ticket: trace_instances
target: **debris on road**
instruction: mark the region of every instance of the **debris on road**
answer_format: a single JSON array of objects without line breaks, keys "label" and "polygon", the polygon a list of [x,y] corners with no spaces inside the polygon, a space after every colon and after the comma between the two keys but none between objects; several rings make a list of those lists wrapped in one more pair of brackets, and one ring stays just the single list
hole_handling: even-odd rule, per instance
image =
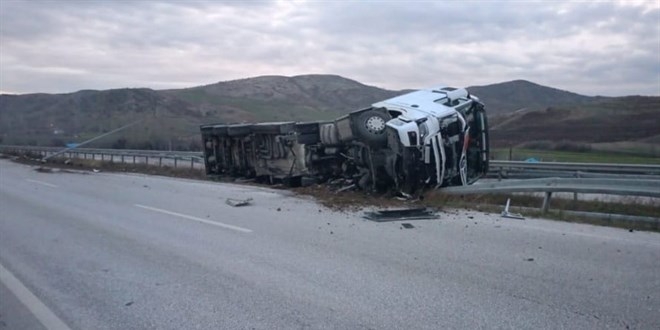
[{"label": "debris on road", "polygon": [[340,193],[344,191],[352,189],[356,187],[356,184],[352,184],[337,190],[336,193]]},{"label": "debris on road", "polygon": [[408,223],[402,223],[401,226],[406,229],[411,229],[415,227],[412,224]]},{"label": "debris on road", "polygon": [[510,201],[510,197],[507,201],[505,208],[501,214],[502,217],[507,218],[518,219],[523,220],[525,219],[522,215],[517,213],[513,213],[509,212]]},{"label": "debris on road", "polygon": [[230,205],[235,207],[246,206],[250,204],[252,200],[252,198],[242,199],[244,200],[228,198],[226,200],[226,204]]},{"label": "debris on road", "polygon": [[373,221],[380,222],[407,220],[435,219],[439,216],[433,211],[427,208],[409,208],[407,209],[379,210],[372,212],[365,212],[363,218]]}]

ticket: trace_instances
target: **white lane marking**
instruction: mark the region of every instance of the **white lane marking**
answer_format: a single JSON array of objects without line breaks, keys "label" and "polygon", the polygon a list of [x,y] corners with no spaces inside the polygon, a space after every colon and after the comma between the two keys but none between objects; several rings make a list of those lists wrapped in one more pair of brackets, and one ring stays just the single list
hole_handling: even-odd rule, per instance
[{"label": "white lane marking", "polygon": [[248,233],[252,232],[252,230],[245,228],[223,223],[219,222],[206,220],[201,218],[179,213],[157,208],[143,205],[139,204],[135,204],[135,206],[141,208],[161,213],[176,216],[187,219],[207,224],[238,231]]},{"label": "white lane marking", "polygon": [[46,329],[53,330],[72,330],[59,318],[42,302],[31,292],[11,273],[0,263],[0,281],[24,304]]},{"label": "white lane marking", "polygon": [[41,181],[29,179],[26,179],[26,181],[30,182],[35,183],[46,186],[53,188],[57,188],[57,185],[56,185]]}]

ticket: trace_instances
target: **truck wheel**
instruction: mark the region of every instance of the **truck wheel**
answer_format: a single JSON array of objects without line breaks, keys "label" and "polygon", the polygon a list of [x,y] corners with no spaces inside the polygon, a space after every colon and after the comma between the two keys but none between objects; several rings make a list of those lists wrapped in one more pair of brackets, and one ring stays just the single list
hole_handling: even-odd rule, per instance
[{"label": "truck wheel", "polygon": [[385,143],[387,138],[385,132],[386,123],[390,120],[390,116],[386,113],[373,110],[369,110],[364,112],[357,117],[356,127],[357,133],[366,143],[374,145],[380,145]]}]

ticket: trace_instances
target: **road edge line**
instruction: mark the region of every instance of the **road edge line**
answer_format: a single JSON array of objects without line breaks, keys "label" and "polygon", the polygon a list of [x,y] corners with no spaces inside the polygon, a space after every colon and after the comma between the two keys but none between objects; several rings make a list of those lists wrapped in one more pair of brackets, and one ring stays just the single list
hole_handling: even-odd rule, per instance
[{"label": "road edge line", "polygon": [[8,270],[0,263],[0,280],[18,299],[39,321],[44,327],[50,330],[72,330],[58,317],[21,282]]}]

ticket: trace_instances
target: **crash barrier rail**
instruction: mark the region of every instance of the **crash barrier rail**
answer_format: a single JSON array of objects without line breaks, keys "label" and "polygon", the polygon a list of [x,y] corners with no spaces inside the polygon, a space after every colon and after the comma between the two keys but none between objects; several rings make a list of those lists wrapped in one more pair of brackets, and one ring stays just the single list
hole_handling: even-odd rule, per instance
[{"label": "crash barrier rail", "polygon": [[628,179],[660,179],[660,165],[632,164],[587,163],[549,162],[500,161],[492,160],[489,164],[489,176],[499,178],[533,178],[556,177],[593,178],[619,178],[623,175]]},{"label": "crash barrier rail", "polygon": [[63,148],[55,147],[21,146],[0,145],[0,152],[5,153],[12,153],[23,154],[30,153],[39,155],[41,157],[46,157],[58,153],[62,153],[57,157],[66,158],[73,158],[106,161],[115,163],[130,164],[142,164],[162,167],[165,166],[177,168],[204,169],[204,162],[200,152],[171,151],[155,150],[108,149],[86,148],[74,148],[62,152]]},{"label": "crash barrier rail", "polygon": [[[525,179],[555,177],[572,178],[615,178],[638,179],[660,180],[660,165],[615,164],[593,163],[526,162],[522,161],[509,161],[491,160],[489,167],[489,177],[504,179]],[[118,157],[122,163],[128,157],[128,162],[136,163],[141,161],[154,166],[157,158],[157,165],[163,166],[165,158],[176,167],[203,168],[204,164],[202,152],[187,151],[142,150],[120,149],[74,148],[63,153],[63,156],[113,161]],[[33,152],[45,157],[63,151],[61,147],[22,146],[0,145],[0,152],[15,152],[20,153]]]},{"label": "crash barrier rail", "polygon": [[541,209],[542,213],[547,213],[553,193],[558,192],[619,195],[632,196],[639,196],[660,198],[660,180],[636,179],[617,179],[595,178],[544,178],[542,179],[512,180],[484,183],[478,183],[468,186],[460,186],[443,188],[443,193],[454,194],[476,194],[499,193],[512,193],[543,192],[545,195]]}]

